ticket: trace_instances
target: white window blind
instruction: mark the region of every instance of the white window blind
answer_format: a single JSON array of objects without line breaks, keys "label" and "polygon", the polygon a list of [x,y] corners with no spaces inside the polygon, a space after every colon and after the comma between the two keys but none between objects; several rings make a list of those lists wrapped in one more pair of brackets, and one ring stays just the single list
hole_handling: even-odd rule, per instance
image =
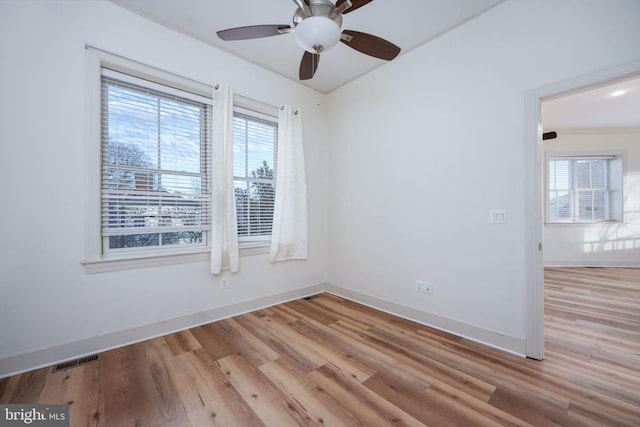
[{"label": "white window blind", "polygon": [[238,236],[240,241],[267,240],[271,237],[272,229],[275,195],[275,180],[277,136],[277,119],[261,114],[242,109],[236,108],[234,112],[233,127],[233,163],[234,187],[236,204]]},{"label": "white window blind", "polygon": [[622,206],[622,199],[619,195],[622,184],[622,174],[615,172],[621,169],[614,163],[619,162],[615,156],[592,156],[574,157],[552,156],[548,159],[547,204],[547,222],[588,222],[617,221],[621,220]]},{"label": "white window blind", "polygon": [[103,68],[101,83],[101,136],[102,140],[101,165],[101,215],[103,246],[105,252],[130,248],[174,247],[178,245],[206,245],[206,232],[210,227],[209,162],[208,137],[212,111],[207,99],[181,90],[161,85]]}]

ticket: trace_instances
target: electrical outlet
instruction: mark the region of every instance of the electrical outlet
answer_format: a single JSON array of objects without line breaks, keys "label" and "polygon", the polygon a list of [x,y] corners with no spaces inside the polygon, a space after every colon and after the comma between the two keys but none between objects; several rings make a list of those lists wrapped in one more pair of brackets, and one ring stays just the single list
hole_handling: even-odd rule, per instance
[{"label": "electrical outlet", "polygon": [[224,277],[220,279],[220,288],[223,289],[227,289],[229,286],[228,278]]},{"label": "electrical outlet", "polygon": [[433,292],[433,286],[431,282],[420,280],[416,280],[416,290],[419,292],[423,293],[432,294]]},{"label": "electrical outlet", "polygon": [[424,282],[423,289],[424,292],[430,295],[434,294],[433,293],[433,287],[431,282]]}]

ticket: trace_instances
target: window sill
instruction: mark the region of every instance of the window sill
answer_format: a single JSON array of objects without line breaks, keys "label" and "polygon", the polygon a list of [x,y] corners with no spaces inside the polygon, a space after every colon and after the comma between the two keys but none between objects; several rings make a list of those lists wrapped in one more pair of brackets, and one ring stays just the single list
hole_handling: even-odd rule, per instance
[{"label": "window sill", "polygon": [[[210,261],[210,249],[197,248],[199,249],[186,253],[139,253],[115,256],[111,255],[106,255],[99,259],[95,259],[82,261],[86,271],[89,274],[108,272],[132,269],[162,266],[186,263]],[[239,247],[239,257],[270,254],[270,241],[254,242],[241,243]]]},{"label": "window sill", "polygon": [[623,225],[627,223],[620,221],[576,221],[574,222],[546,222],[543,224],[547,227],[551,227],[574,226],[579,226],[584,225],[588,226],[599,225]]},{"label": "window sill", "polygon": [[107,272],[131,269],[161,266],[186,263],[206,261],[210,259],[210,251],[201,249],[197,251],[186,253],[142,253],[123,255],[119,255],[115,257],[107,255],[99,259],[91,260],[86,260],[82,262],[88,274]]},{"label": "window sill", "polygon": [[270,241],[262,241],[260,242],[248,242],[239,244],[239,252],[240,256],[249,256],[265,254],[270,254]]}]

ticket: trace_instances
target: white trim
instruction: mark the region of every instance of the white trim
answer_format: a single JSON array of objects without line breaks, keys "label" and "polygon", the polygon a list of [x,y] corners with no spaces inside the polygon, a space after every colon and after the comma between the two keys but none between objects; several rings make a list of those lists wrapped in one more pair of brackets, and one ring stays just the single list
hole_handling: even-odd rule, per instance
[{"label": "white trim", "polygon": [[[258,122],[266,122],[264,125],[271,126],[276,130],[275,136],[277,136],[278,122],[278,108],[243,97],[234,95],[233,118],[239,117],[243,120],[252,120]],[[256,254],[264,252],[257,247],[271,246],[272,233],[268,234],[254,235],[238,235],[238,240],[240,247],[251,248],[251,252]],[[234,173],[233,180],[247,183],[262,183],[275,185],[276,178],[275,174],[272,178],[258,178],[246,176],[236,176]],[[277,140],[273,140],[273,170],[277,172]],[[246,148],[249,153],[249,144]]]},{"label": "white trim", "polygon": [[261,118],[268,121],[278,122],[278,107],[260,102],[250,98],[235,94],[234,95],[234,112],[236,109],[240,112],[244,114]]},{"label": "white trim", "polygon": [[210,251],[203,252],[201,247],[198,252],[190,253],[168,253],[164,254],[158,253],[148,254],[135,256],[130,253],[126,256],[120,256],[112,258],[104,257],[98,260],[88,260],[82,261],[86,271],[89,274],[141,268],[164,266],[168,265],[186,263],[206,261],[210,259]]},{"label": "white trim", "polygon": [[196,247],[162,248],[150,251],[146,248],[138,250],[103,253],[103,240],[100,221],[101,215],[101,134],[101,77],[104,67],[132,78],[138,77],[144,79],[145,83],[152,82],[185,91],[195,95],[201,95],[206,103],[211,104],[212,87],[185,77],[164,71],[127,58],[112,54],[94,47],[86,46],[85,53],[85,85],[86,101],[84,122],[85,126],[85,174],[86,178],[85,197],[86,202],[85,243],[85,259],[82,263],[88,273],[95,273],[202,261],[210,252],[208,236],[202,237],[207,239],[206,243]]},{"label": "white trim", "polygon": [[238,106],[239,105],[234,105],[234,114],[237,113],[241,115],[271,123],[278,124],[278,116],[273,116],[256,111]]},{"label": "white trim", "polygon": [[[86,178],[85,197],[86,202],[85,243],[85,260],[81,262],[85,267],[87,273],[96,273],[204,261],[208,259],[210,251],[209,243],[190,248],[165,248],[149,251],[147,247],[136,251],[103,253],[100,218],[100,177],[101,163],[100,125],[101,105],[100,92],[101,74],[105,68],[105,74],[124,73],[127,77],[144,79],[145,84],[152,82],[201,96],[200,101],[211,104],[212,86],[174,73],[168,72],[140,62],[91,46],[85,45],[85,84],[86,102],[84,119],[85,127],[85,174]],[[277,123],[278,107],[235,94],[234,99],[234,106],[245,114],[264,120]],[[255,237],[250,237],[240,249],[240,256],[250,256],[269,253],[269,245],[270,236],[265,236],[265,242],[254,242]]]},{"label": "white trim", "polygon": [[267,242],[267,244],[257,245],[251,245],[243,246],[242,242],[240,245],[239,251],[241,257],[246,256],[250,256],[261,255],[270,253],[270,242]]},{"label": "white trim", "polygon": [[543,154],[541,97],[535,92],[530,92],[525,95],[525,145],[524,149],[525,191],[524,205],[525,223],[525,255],[526,353],[527,357],[540,360],[544,357],[544,307],[543,264],[543,234],[542,230],[543,216],[542,205],[543,201],[542,174],[542,158]]},{"label": "white trim", "polygon": [[411,307],[402,305],[369,295],[335,286],[330,284],[326,284],[326,292],[333,294],[399,317],[464,338],[513,354],[524,357],[526,344],[525,339],[506,335],[466,323],[440,316]]},{"label": "white trim", "polygon": [[617,157],[614,155],[583,155],[565,154],[561,154],[553,152],[546,152],[547,161],[552,160],[558,159],[563,160],[561,159],[572,160],[613,160]]},{"label": "white trim", "polygon": [[[271,234],[267,235],[261,235],[239,236],[239,242],[247,246],[252,246],[269,245],[271,241]],[[259,181],[253,181],[256,182],[261,182]]]},{"label": "white trim", "polygon": [[133,72],[136,76],[147,80],[202,96],[208,99],[212,99],[213,86],[192,79],[187,77],[145,64],[130,58],[106,51],[86,44],[85,48],[88,53],[97,56],[98,62],[97,61],[98,69],[104,67],[130,75]]},{"label": "white trim", "polygon": [[526,325],[526,356],[532,358],[541,360],[544,356],[544,296],[542,234],[543,227],[542,161],[542,116],[541,105],[543,99],[565,94],[600,84],[629,77],[640,73],[640,59],[631,63],[574,78],[529,91],[525,95],[525,145],[524,150],[525,160],[525,264],[526,308],[527,312]]},{"label": "white trim", "polygon": [[[186,254],[184,250],[179,253],[164,253],[154,252],[153,254],[145,253],[144,255],[134,253],[120,254],[117,258],[107,255],[100,259],[81,261],[85,268],[86,273],[91,274],[133,269],[163,266],[186,263],[210,261],[210,249],[199,247]],[[240,245],[239,252],[240,257],[266,254],[270,254],[270,242],[253,242]]]},{"label": "white trim", "polygon": [[86,101],[84,122],[85,128],[85,143],[81,145],[85,146],[85,180],[86,184],[85,191],[86,210],[85,229],[85,258],[91,260],[100,259],[102,255],[101,218],[100,175],[101,168],[100,161],[101,151],[100,118],[101,104],[100,100],[101,70],[101,56],[100,51],[87,47],[85,55],[85,87]]},{"label": "white trim", "polygon": [[[553,225],[578,224],[622,224],[624,220],[624,197],[616,200],[614,196],[617,188],[624,195],[625,179],[624,155],[615,151],[601,151],[593,152],[576,150],[572,152],[547,150],[544,153],[543,177],[544,185],[544,200],[543,204],[544,212],[544,226]],[[605,192],[605,206],[606,220],[580,219],[580,192],[575,171],[576,162],[582,160],[606,160],[606,182],[604,188],[590,189]],[[572,197],[571,210],[571,218],[550,220],[550,197],[552,192],[567,192]],[[568,161],[571,165],[568,177],[571,178],[566,189],[550,189],[549,175],[550,171],[550,162],[560,160]]]},{"label": "white trim", "polygon": [[15,354],[0,360],[0,379],[24,372],[49,366],[58,363],[128,345],[228,318],[319,293],[328,292],[390,314],[400,317],[514,354],[524,356],[526,342],[523,338],[509,336],[473,325],[440,316],[326,283],[320,283],[299,289],[232,304],[133,328],[62,344],[25,353]]},{"label": "white trim", "polygon": [[319,293],[324,291],[324,284],[318,284],[299,289],[263,297],[254,300],[237,303],[171,319],[99,336],[67,343],[26,353],[14,355],[0,360],[0,378],[11,376],[35,369],[43,368],[62,362],[132,344],[194,327],[228,318]]},{"label": "white trim", "polygon": [[206,97],[196,93],[192,90],[180,89],[170,85],[157,83],[156,81],[148,79],[141,78],[125,72],[113,70],[106,64],[101,65],[101,75],[108,78],[125,82],[137,86],[141,86],[145,88],[160,92],[199,103],[209,105],[213,105],[213,100],[210,94]]}]

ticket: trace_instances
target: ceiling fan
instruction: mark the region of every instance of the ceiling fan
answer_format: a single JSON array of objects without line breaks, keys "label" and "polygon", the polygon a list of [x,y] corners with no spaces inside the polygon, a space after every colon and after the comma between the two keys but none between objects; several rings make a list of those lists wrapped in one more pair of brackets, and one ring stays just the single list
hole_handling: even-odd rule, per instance
[{"label": "ceiling fan", "polygon": [[293,18],[293,25],[256,25],[239,27],[218,31],[217,35],[224,41],[256,39],[290,33],[294,34],[299,45],[305,50],[300,64],[299,73],[300,80],[307,80],[313,77],[317,69],[321,53],[330,49],[340,41],[353,49],[370,56],[385,60],[392,60],[400,53],[401,49],[393,43],[376,36],[361,32],[349,30],[342,30],[342,15],[353,11],[369,3],[374,0],[337,0],[335,4],[328,0],[293,0],[297,6]]}]

